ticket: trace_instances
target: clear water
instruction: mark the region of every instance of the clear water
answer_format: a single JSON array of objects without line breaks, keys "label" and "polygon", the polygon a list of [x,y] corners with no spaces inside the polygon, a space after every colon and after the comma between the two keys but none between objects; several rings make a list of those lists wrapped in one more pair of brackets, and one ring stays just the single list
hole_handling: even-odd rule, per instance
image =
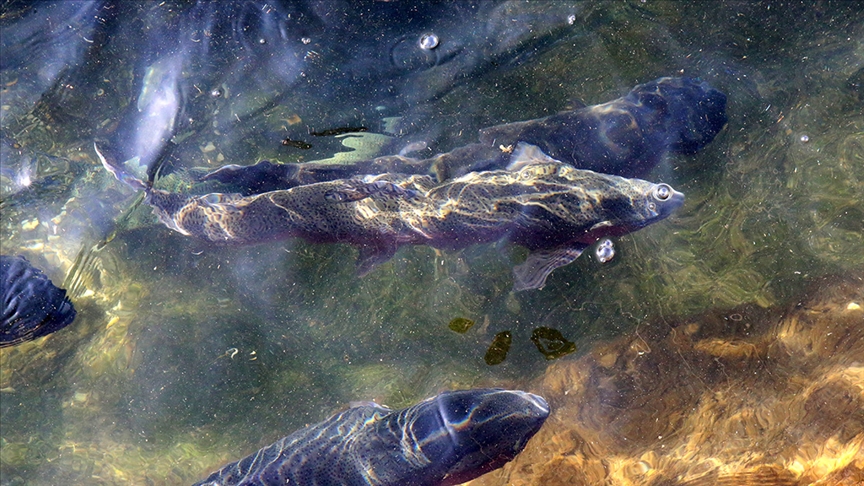
[{"label": "clear water", "polygon": [[[864,94],[864,10],[855,2],[429,2],[239,2],[226,6],[182,1],[128,5],[124,2],[1,2],[0,87],[2,253],[23,255],[68,289],[79,314],[73,325],[42,340],[0,350],[0,484],[185,484],[356,401],[369,400],[400,408],[445,389],[490,386],[527,389],[545,395],[554,408],[551,420],[513,465],[479,480],[479,484],[708,484],[726,478],[736,484],[856,484],[864,479]],[[344,148],[338,139],[309,136],[309,131],[364,125],[368,134],[351,142],[358,151],[373,154],[399,153],[407,146],[426,156],[475,141],[478,128],[536,118],[576,105],[605,102],[659,76],[699,76],[727,94],[729,123],[713,143],[694,156],[670,156],[648,179],[669,183],[687,195],[686,205],[669,219],[615,241],[615,259],[603,264],[588,254],[552,274],[544,290],[512,293],[511,267],[525,251],[508,245],[478,245],[456,253],[406,247],[363,279],[354,275],[355,250],[346,245],[314,245],[292,240],[239,248],[214,248],[159,225],[137,195],[102,169],[93,150],[93,140],[109,141],[146,170],[171,138],[176,145],[161,184],[187,190],[190,170],[269,159],[291,162],[329,159]],[[533,330],[551,327],[576,344],[576,352],[549,361],[530,340]],[[502,363],[489,366],[483,358],[495,335],[509,331],[511,349]],[[476,322],[465,334],[447,326],[458,317]],[[439,38],[435,49],[422,49],[418,41],[430,32]],[[310,142],[308,151],[281,144],[285,138]]]}]

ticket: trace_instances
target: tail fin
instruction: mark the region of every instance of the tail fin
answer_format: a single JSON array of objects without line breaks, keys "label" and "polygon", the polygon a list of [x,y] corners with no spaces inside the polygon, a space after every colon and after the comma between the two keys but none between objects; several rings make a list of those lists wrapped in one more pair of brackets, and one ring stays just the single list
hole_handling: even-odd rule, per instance
[{"label": "tail fin", "polygon": [[124,183],[137,190],[149,190],[149,185],[133,175],[120,164],[116,160],[108,150],[100,150],[99,146],[94,141],[94,149],[104,168],[110,172],[117,180]]}]

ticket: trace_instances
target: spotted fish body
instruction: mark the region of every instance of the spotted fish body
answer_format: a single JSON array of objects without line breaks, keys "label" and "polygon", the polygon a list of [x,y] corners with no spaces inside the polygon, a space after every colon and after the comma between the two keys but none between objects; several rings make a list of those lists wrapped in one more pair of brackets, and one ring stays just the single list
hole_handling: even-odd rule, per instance
[{"label": "spotted fish body", "polygon": [[374,404],[355,407],[292,434],[237,462],[227,465],[195,486],[273,485],[338,486],[444,486],[462,483],[498,468],[514,458],[543,424],[550,411],[542,397],[519,391],[479,389],[443,393],[406,409],[396,411]]},{"label": "spotted fish body", "polygon": [[316,183],[252,196],[225,194],[186,196],[148,188],[146,200],[163,223],[181,233],[220,244],[245,245],[298,236],[314,243],[347,243],[360,247],[359,271],[361,275],[388,259],[403,245],[426,245],[443,249],[461,249],[470,245],[506,239],[532,251],[525,263],[515,268],[516,290],[541,288],[551,271],[576,259],[586,247],[602,237],[623,235],[665,218],[683,203],[683,196],[667,185],[580,170],[550,158],[535,147],[522,143],[514,153],[510,170],[476,172],[437,185],[431,176],[388,174]]}]

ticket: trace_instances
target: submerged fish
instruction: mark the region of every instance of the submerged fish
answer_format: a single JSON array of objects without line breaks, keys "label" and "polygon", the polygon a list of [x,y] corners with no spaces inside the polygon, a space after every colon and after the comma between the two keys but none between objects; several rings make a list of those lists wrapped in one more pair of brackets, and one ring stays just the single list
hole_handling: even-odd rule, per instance
[{"label": "submerged fish", "polygon": [[[664,77],[635,87],[625,96],[608,102],[561,113],[538,119],[495,126],[480,131],[480,146],[514,145],[519,142],[529,143],[537,146],[550,156],[579,168],[628,177],[641,177],[649,173],[669,152],[693,154],[711,142],[727,123],[726,108],[726,96],[706,83],[689,78]],[[464,161],[442,159],[436,162],[440,171],[465,171]],[[471,163],[466,170],[476,170]]]},{"label": "submerged fish", "polygon": [[489,389],[478,389],[443,393],[408,408],[395,411],[373,403],[349,409],[315,425],[304,428],[241,460],[223,467],[195,486],[265,485],[340,486],[445,486],[463,483],[502,466],[514,458],[544,423],[550,409],[543,398],[526,392]]},{"label": "submerged fish", "polygon": [[239,192],[250,193],[249,187],[260,184],[280,184],[279,189],[359,175],[392,172],[411,174],[434,174],[440,182],[474,171],[502,169],[508,164],[511,152],[519,142],[538,146],[546,154],[573,167],[628,177],[643,177],[658,165],[668,153],[695,153],[713,140],[727,123],[726,96],[706,83],[692,78],[664,77],[635,87],[625,96],[605,103],[566,111],[543,118],[499,125],[480,130],[479,141],[426,159],[415,159],[399,154],[343,164],[336,170],[329,164],[312,162],[282,166],[278,179],[272,179],[273,164],[266,162],[245,167],[233,166],[231,171],[219,170],[201,180],[215,179],[229,184]]},{"label": "submerged fish", "polygon": [[547,157],[536,147],[522,143],[514,152],[510,170],[475,172],[437,185],[432,177],[384,174],[316,183],[250,196],[214,193],[195,197],[154,189],[126,173],[96,149],[104,165],[121,180],[146,191],[146,201],[165,225],[179,233],[221,244],[246,245],[298,236],[314,243],[348,243],[360,248],[358,270],[361,276],[388,259],[403,245],[425,245],[441,249],[461,249],[474,244],[506,240],[530,249],[527,261],[515,268],[515,290],[542,288],[550,272],[573,261],[590,245],[602,237],[624,235],[665,218],[683,204],[684,196],[667,185],[581,170]]},{"label": "submerged fish", "polygon": [[26,258],[0,255],[0,294],[3,298],[3,310],[0,322],[0,348],[14,345],[42,337],[61,329],[72,323],[76,315],[74,307],[66,295],[66,291],[57,287],[38,269],[32,266]]}]

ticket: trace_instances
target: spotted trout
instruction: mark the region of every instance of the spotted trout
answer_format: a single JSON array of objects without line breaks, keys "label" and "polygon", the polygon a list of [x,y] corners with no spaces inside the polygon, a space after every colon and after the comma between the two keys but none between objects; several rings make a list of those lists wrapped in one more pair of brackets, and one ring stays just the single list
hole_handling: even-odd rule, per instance
[{"label": "spotted trout", "polygon": [[225,245],[247,245],[295,237],[315,243],[347,243],[359,248],[358,271],[361,276],[392,256],[403,245],[425,245],[441,249],[457,250],[475,244],[504,240],[526,247],[530,252],[525,262],[514,268],[516,290],[542,288],[551,271],[573,261],[590,245],[603,237],[624,235],[664,219],[683,204],[684,196],[668,185],[583,170],[550,158],[535,146],[519,143],[506,170],[473,172],[439,184],[431,176],[382,173],[310,184],[248,196],[217,193],[202,195],[177,194],[156,189],[124,172],[123,167],[96,149],[104,166],[120,180],[146,192],[146,201],[163,224],[182,234]]}]

